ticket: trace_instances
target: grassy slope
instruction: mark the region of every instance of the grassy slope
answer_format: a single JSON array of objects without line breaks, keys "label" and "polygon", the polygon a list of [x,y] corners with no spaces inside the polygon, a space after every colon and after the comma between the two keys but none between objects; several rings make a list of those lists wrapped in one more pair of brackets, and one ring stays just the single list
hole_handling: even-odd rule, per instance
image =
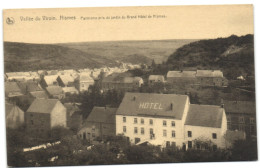
[{"label": "grassy slope", "polygon": [[167,60],[168,56],[172,53],[178,48],[189,43],[197,40],[190,40],[167,40],[145,41],[120,41],[98,42],[91,42],[77,43],[73,43],[59,44],[59,45],[77,49],[86,52],[90,54],[95,54],[103,56],[110,59],[117,60],[125,62],[137,63],[144,62],[150,62],[154,59],[158,63],[160,63]]},{"label": "grassy slope", "polygon": [[69,48],[61,46],[44,44],[34,44],[20,43],[4,42],[4,54],[5,70],[6,72],[13,71],[29,71],[43,69],[54,69],[83,68],[90,67],[94,68],[95,67],[99,67],[104,64],[109,65],[115,65],[115,61],[96,55],[83,52],[80,50]]}]

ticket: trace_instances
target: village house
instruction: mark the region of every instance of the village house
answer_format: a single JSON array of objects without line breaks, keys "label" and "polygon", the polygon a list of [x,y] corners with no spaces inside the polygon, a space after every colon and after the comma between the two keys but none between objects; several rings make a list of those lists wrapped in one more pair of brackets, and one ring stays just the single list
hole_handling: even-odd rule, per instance
[{"label": "village house", "polygon": [[83,119],[82,115],[82,111],[79,108],[77,103],[64,103],[65,108],[66,106],[67,112],[67,127],[68,127],[72,130],[77,132],[80,127],[82,126]]},{"label": "village house", "polygon": [[40,77],[38,73],[36,72],[7,72],[6,75],[8,81],[39,81]]},{"label": "village house", "polygon": [[81,139],[85,140],[89,140],[91,141],[97,139],[104,139],[109,136],[114,136],[116,133],[116,129],[115,116],[117,108],[101,107],[94,107],[91,112],[87,118],[84,122],[78,133],[78,135]]},{"label": "village house", "polygon": [[255,102],[251,101],[228,101],[226,100],[223,102],[224,104],[227,116],[227,122],[229,131],[230,130],[236,130],[241,131],[246,133],[247,138],[249,138],[253,136],[256,136],[256,106]]},{"label": "village house", "polygon": [[139,88],[143,85],[144,82],[142,78],[141,77],[137,77],[125,76],[122,74],[116,73],[114,73],[106,77],[102,80],[102,82],[101,86],[103,91],[112,90],[112,89],[121,90],[127,90],[125,91],[135,90]]},{"label": "village house", "polygon": [[12,103],[6,102],[5,105],[5,109],[6,123],[6,127],[9,128],[15,129],[20,127],[23,126],[24,122],[24,111],[22,111],[19,107]]},{"label": "village house", "polygon": [[185,86],[189,85],[194,86],[192,85],[205,86],[213,86],[224,87],[228,85],[228,80],[223,76],[223,72],[219,70],[199,70],[195,71],[168,71],[167,76],[167,83],[182,86],[184,85]]},{"label": "village house", "polygon": [[51,129],[57,126],[64,127],[66,127],[67,121],[67,114],[66,109],[60,101],[56,99],[35,99],[28,109],[26,113],[25,114],[25,122],[26,130],[33,135],[40,136],[46,136],[47,132]]},{"label": "village house", "polygon": [[65,94],[60,86],[50,86],[46,88],[46,90],[50,97],[53,98],[60,99],[65,98]]},{"label": "village house", "polygon": [[196,71],[168,71],[167,76],[167,83],[171,84],[180,85],[192,85],[196,84]]},{"label": "village house", "polygon": [[58,76],[56,75],[50,75],[48,76],[44,76],[44,77],[41,81],[40,83],[43,88],[45,88],[49,86],[58,86],[58,81],[57,80]]},{"label": "village house", "polygon": [[33,81],[29,81],[27,82],[17,82],[17,83],[23,94],[27,94],[31,92],[34,92],[43,91],[43,90],[39,84],[38,83],[38,82]]},{"label": "village house", "polygon": [[59,85],[59,86],[64,87],[70,87],[75,86],[74,79],[72,76],[68,75],[61,75],[57,77],[57,81]]},{"label": "village house", "polygon": [[5,82],[5,96],[9,98],[16,97],[24,95],[22,92],[22,91],[18,85],[17,82]]},{"label": "village house", "polygon": [[223,73],[222,71],[218,70],[197,70],[196,75],[197,80],[197,84],[201,85],[202,86],[217,86],[222,87],[227,86],[227,80],[224,78]]},{"label": "village house", "polygon": [[89,86],[94,85],[94,81],[92,77],[90,77],[88,73],[81,73],[78,80],[78,83],[77,87],[80,92],[88,91],[89,87]]},{"label": "village house", "polygon": [[164,83],[165,82],[164,77],[163,75],[150,75],[148,79],[148,85],[152,86],[153,85],[156,83]]},{"label": "village house", "polygon": [[[186,95],[142,93],[126,93],[116,113],[116,134],[122,134],[129,138],[130,142],[135,144],[149,142],[149,143],[159,145],[163,147],[172,145],[181,148],[195,148],[197,147],[194,142],[202,138],[212,141],[215,148],[225,148],[225,140],[223,137],[227,129],[227,124],[225,110],[221,106],[201,105],[194,105],[190,104],[189,97]],[[192,118],[195,118],[193,122]]]}]

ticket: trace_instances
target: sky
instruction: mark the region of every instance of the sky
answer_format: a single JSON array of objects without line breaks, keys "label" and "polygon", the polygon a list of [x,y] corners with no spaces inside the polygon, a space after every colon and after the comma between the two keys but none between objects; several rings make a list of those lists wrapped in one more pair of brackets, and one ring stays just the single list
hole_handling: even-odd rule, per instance
[{"label": "sky", "polygon": [[[74,8],[40,9],[22,9],[4,10],[4,41],[35,43],[57,43],[80,42],[105,41],[134,40],[152,40],[175,39],[205,39],[223,37],[227,37],[234,34],[239,36],[249,34],[254,34],[253,13],[253,5],[212,5],[210,6],[184,6],[150,7],[117,7],[95,8]],[[68,20],[60,19],[61,16],[76,17],[76,19]],[[43,16],[50,17],[55,17],[57,20],[43,20]],[[7,18],[11,18],[14,22],[13,24],[7,23]],[[87,17],[92,17],[95,19],[87,19]],[[37,16],[40,20],[35,20]],[[32,20],[27,18],[34,18]]]}]

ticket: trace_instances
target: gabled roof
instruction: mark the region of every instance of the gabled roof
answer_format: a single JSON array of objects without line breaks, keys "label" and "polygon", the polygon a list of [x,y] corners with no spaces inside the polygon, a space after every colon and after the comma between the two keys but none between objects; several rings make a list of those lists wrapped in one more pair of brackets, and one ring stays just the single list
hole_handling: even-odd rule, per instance
[{"label": "gabled roof", "polygon": [[5,82],[5,91],[8,92],[21,92],[21,90],[18,85],[17,82]]},{"label": "gabled roof", "polygon": [[6,126],[11,128],[15,128],[21,125],[24,121],[24,111],[23,111],[17,106],[13,104],[7,103],[6,101],[5,106],[5,110],[6,122]]},{"label": "gabled roof", "polygon": [[73,83],[74,82],[74,78],[72,76],[68,75],[61,75],[59,76],[62,81],[65,85],[68,85],[68,83]]},{"label": "gabled roof", "polygon": [[225,99],[224,104],[224,106],[226,113],[234,113],[247,114],[251,114],[256,115],[256,105],[254,101],[226,101]]},{"label": "gabled roof", "polygon": [[167,76],[167,78],[172,77],[174,78],[175,77],[190,78],[195,78],[196,72],[197,71],[168,71]]},{"label": "gabled roof", "polygon": [[219,70],[197,70],[196,77],[221,77],[222,79],[223,76],[223,72]]},{"label": "gabled roof", "polygon": [[91,122],[108,123],[115,124],[115,116],[117,108],[101,107],[97,107],[95,106],[92,110],[87,119],[86,120],[86,124],[87,122]]},{"label": "gabled roof", "polygon": [[61,87],[59,86],[49,86],[47,87],[46,88],[47,92],[51,95],[58,95],[63,93],[63,91]]},{"label": "gabled roof", "polygon": [[21,90],[18,85],[17,82],[5,82],[5,90],[6,96],[10,97],[19,96],[23,95]]},{"label": "gabled roof", "polygon": [[19,82],[17,83],[19,87],[22,91],[24,93],[29,92],[42,91],[42,88],[36,83],[38,82]]},{"label": "gabled roof", "polygon": [[35,99],[28,109],[27,112],[42,113],[51,113],[56,104],[60,101],[56,99]]},{"label": "gabled roof", "polygon": [[150,75],[148,80],[162,81],[164,81],[164,76],[162,75]]},{"label": "gabled roof", "polygon": [[58,77],[57,75],[47,75],[49,76],[44,76],[44,79],[47,85],[53,85],[53,82],[56,82]]},{"label": "gabled roof", "polygon": [[189,99],[187,95],[167,94],[142,93],[125,93],[125,95],[117,111],[117,115],[143,116],[161,117],[163,118],[165,117],[170,118],[177,119],[181,120],[182,119],[186,103],[188,103],[188,99]]},{"label": "gabled roof", "polygon": [[82,74],[81,73],[79,78],[80,82],[94,82],[94,79],[89,75],[91,74],[83,73]]},{"label": "gabled roof", "polygon": [[221,128],[222,124],[222,117],[224,114],[224,109],[219,106],[209,105],[199,105],[191,104],[188,112],[186,120],[185,125],[198,126],[206,127]]},{"label": "gabled roof", "polygon": [[80,113],[80,110],[78,106],[78,105],[71,103],[64,103],[64,105],[67,110],[67,113],[68,111],[71,117],[75,112],[79,111]]}]

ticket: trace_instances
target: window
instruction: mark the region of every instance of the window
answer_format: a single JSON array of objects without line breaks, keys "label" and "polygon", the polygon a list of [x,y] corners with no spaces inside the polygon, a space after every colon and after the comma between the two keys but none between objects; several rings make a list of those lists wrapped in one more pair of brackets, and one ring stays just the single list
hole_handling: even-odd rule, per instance
[{"label": "window", "polygon": [[167,121],[163,120],[163,126],[167,126]]},{"label": "window", "polygon": [[153,120],[151,118],[149,121],[150,126],[151,125],[153,125]]},{"label": "window", "polygon": [[123,121],[125,124],[126,120],[126,117],[123,117]]},{"label": "window", "polygon": [[140,138],[135,138],[135,143],[136,145],[139,141],[140,143]]},{"label": "window", "polygon": [[213,145],[213,150],[216,151],[217,149],[217,145]]},{"label": "window", "polygon": [[192,141],[188,141],[188,147],[189,149],[192,148]]},{"label": "window", "polygon": [[212,137],[213,139],[217,139],[217,134],[216,133],[212,133]]},{"label": "window", "polygon": [[126,126],[123,126],[123,132],[126,133]]},{"label": "window", "polygon": [[192,137],[192,132],[190,131],[188,131],[188,137]]},{"label": "window", "polygon": [[136,127],[134,127],[134,133],[137,134],[138,132],[138,128]]},{"label": "window", "polygon": [[244,117],[239,117],[239,123],[244,123]]},{"label": "window", "polygon": [[144,124],[144,120],[145,119],[141,118],[141,124]]},{"label": "window", "polygon": [[255,127],[254,125],[250,125],[250,131],[251,133],[255,133],[256,132]]},{"label": "window", "polygon": [[150,134],[153,134],[153,128],[150,128]]},{"label": "window", "polygon": [[134,122],[136,125],[137,121],[137,118],[134,118]]},{"label": "window", "polygon": [[250,117],[250,124],[255,124],[255,118]]},{"label": "window", "polygon": [[166,141],[166,147],[170,147],[170,141]]},{"label": "window", "polygon": [[243,125],[239,125],[239,131],[244,131],[245,130],[245,126]]},{"label": "window", "polygon": [[141,128],[141,134],[142,134],[146,133],[144,132],[144,128]]},{"label": "window", "polygon": [[227,122],[231,122],[231,116],[227,116]]},{"label": "window", "polygon": [[172,127],[175,127],[175,121],[172,121],[171,124]]},{"label": "window", "polygon": [[167,131],[165,130],[163,130],[163,136],[166,137],[167,137]]},{"label": "window", "polygon": [[172,136],[174,139],[175,135],[175,131],[172,131]]}]

